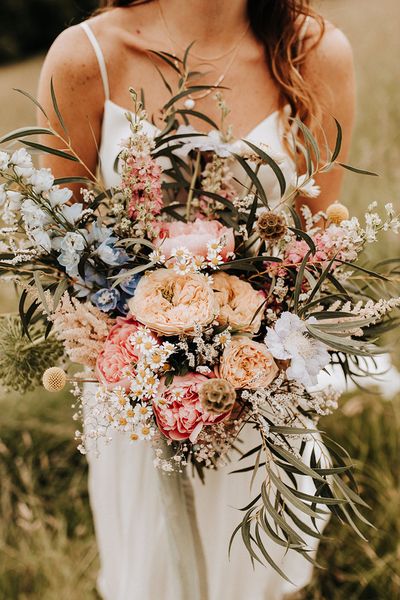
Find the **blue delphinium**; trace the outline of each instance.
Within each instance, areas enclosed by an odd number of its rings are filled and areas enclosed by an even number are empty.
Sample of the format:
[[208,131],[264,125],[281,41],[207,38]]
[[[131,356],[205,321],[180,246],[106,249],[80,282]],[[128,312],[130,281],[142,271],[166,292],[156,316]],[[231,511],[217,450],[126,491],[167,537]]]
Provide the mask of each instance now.
[[[129,278],[123,280],[119,286],[123,292],[125,292],[129,297],[133,296],[136,290],[139,281],[141,277],[140,275],[134,275]],[[128,269],[122,269],[119,274],[122,275],[128,272]]]
[[109,312],[116,309],[117,306],[120,299],[120,293],[117,289],[113,288],[109,289],[105,288],[102,288],[94,294],[91,298],[92,303],[104,312]]

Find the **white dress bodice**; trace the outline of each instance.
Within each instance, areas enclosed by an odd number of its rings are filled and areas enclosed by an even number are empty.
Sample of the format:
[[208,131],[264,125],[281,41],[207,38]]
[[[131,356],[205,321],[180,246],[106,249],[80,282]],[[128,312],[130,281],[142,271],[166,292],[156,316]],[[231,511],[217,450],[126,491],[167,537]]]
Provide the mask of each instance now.
[[[116,104],[109,99],[105,99],[99,156],[101,167],[101,173],[104,184],[108,188],[118,186],[120,179],[118,172],[114,169],[115,161],[121,150],[121,141],[126,139],[130,134],[129,122],[126,116],[127,110]],[[279,111],[275,111],[265,118],[244,137],[256,145],[262,143],[268,146],[267,152],[272,153],[272,158],[279,157],[279,165],[287,181],[291,181],[295,173],[294,164],[283,141],[284,131],[283,122]],[[267,166],[261,166],[258,176],[272,205],[279,200],[279,185],[276,177],[271,168]],[[144,131],[153,136],[157,130],[150,122],[144,121]],[[243,175],[243,171],[238,163],[232,165],[234,175]]]

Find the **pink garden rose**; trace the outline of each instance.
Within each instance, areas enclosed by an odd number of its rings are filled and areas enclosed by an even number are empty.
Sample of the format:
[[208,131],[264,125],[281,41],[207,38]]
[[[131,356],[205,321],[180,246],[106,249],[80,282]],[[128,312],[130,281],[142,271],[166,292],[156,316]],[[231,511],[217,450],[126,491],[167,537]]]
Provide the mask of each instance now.
[[127,318],[117,317],[116,323],[111,329],[101,351],[98,356],[96,364],[96,375],[101,383],[111,388],[116,386],[129,387],[130,380],[126,373],[128,367],[132,372],[139,357],[129,339],[137,330],[140,326],[138,322],[131,317]]
[[233,252],[235,245],[233,229],[225,227],[215,220],[208,221],[197,218],[194,222],[186,223],[177,221],[169,223],[163,223],[161,227],[159,235],[153,243],[161,249],[163,255],[168,259],[170,258],[174,248],[185,247],[189,252],[195,256],[199,256],[206,257],[208,252],[207,248],[207,244],[216,240],[224,239],[225,245],[221,253],[223,260],[226,260],[228,254]]
[[220,422],[230,414],[230,411],[222,414],[212,414],[205,412],[200,402],[198,393],[202,384],[209,380],[206,376],[195,373],[190,373],[184,376],[175,376],[173,382],[168,388],[165,384],[165,380],[161,380],[159,391],[161,400],[153,404],[153,408],[160,431],[168,438],[175,441],[179,441],[189,439],[193,444],[204,426]]

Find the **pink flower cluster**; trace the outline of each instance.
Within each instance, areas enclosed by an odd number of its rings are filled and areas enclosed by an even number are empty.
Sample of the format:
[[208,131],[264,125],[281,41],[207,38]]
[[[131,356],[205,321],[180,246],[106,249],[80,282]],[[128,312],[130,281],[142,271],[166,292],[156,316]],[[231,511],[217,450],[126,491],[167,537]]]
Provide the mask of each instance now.
[[176,376],[171,387],[165,386],[165,380],[160,383],[160,401],[153,403],[153,408],[160,431],[171,440],[178,441],[189,439],[193,443],[194,443],[204,426],[218,423],[227,417],[230,413],[215,414],[211,414],[204,411],[199,399],[198,391],[201,384],[208,380],[206,376],[195,373],[191,373],[184,376]]
[[130,200],[129,199],[128,213],[131,219],[138,219],[143,213],[154,216],[159,214],[163,205],[163,200],[161,184],[161,168],[150,155],[143,154],[139,156],[132,155],[125,159],[121,187],[125,192],[128,191]]
[[[332,225],[325,230],[317,233],[312,238],[316,248],[316,252],[310,255],[308,260],[308,264],[322,264],[322,266],[336,256],[339,259],[347,260],[356,258],[353,256],[348,256],[349,252],[348,245],[345,239],[345,232],[338,226]],[[284,251],[283,263],[266,263],[268,273],[272,276],[284,277],[286,273],[285,267],[289,267],[299,265],[303,260],[309,251],[310,247],[305,240],[294,240],[288,244]],[[333,263],[333,269],[338,264]]]
[[130,337],[137,331],[140,326],[138,322],[130,317],[127,318],[117,317],[115,325],[111,329],[102,349],[97,358],[96,367],[96,375],[101,383],[111,389],[117,386],[128,388],[131,382],[131,376],[134,371],[138,359],[138,355],[134,347],[130,341]]

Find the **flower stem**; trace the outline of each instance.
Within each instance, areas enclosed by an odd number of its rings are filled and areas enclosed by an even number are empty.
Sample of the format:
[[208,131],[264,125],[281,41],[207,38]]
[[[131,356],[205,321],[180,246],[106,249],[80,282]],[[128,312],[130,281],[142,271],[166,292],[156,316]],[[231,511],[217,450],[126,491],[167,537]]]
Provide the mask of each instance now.
[[191,181],[187,199],[186,208],[186,220],[189,221],[190,215],[191,205],[194,193],[195,185],[197,178],[199,174],[200,165],[200,161],[201,155],[199,150],[197,154],[194,170]]

